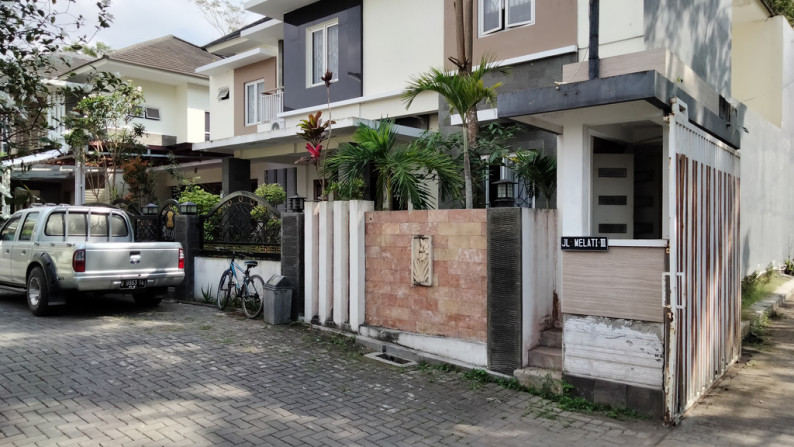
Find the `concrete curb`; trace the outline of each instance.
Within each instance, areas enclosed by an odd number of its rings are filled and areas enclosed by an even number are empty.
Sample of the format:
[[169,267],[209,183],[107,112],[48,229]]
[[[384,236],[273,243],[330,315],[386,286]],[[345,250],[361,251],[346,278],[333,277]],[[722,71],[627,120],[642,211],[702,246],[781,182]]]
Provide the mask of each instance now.
[[741,325],[742,340],[749,335],[751,323],[761,320],[772,312],[777,310],[783,303],[794,298],[794,278],[790,278],[787,282],[775,289],[770,295],[763,299],[758,301],[742,312],[744,314],[748,312],[752,314],[750,321],[743,319]]

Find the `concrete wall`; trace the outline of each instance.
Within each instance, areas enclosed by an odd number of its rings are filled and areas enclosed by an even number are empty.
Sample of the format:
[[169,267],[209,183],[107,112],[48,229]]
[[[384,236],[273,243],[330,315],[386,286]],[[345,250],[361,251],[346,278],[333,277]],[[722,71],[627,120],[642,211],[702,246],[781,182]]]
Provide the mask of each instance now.
[[[185,108],[185,102],[179,100],[176,86],[168,85],[141,80],[131,79],[135,84],[141,87],[143,93],[145,98],[144,103],[145,106],[159,108],[160,112],[160,120],[155,120],[139,118],[134,119],[133,122],[142,124],[145,128],[145,132],[159,134],[177,136],[184,122]],[[182,142],[185,140],[179,140],[176,142]]]
[[732,43],[731,28],[733,7],[732,0],[703,0],[696,2],[689,0],[644,0],[645,49],[660,48],[667,48],[672,52],[721,94],[731,96],[731,49]]
[[425,71],[429,68],[442,66],[445,61],[443,50],[443,27],[439,26],[444,20],[443,14],[444,4],[438,1],[429,2],[425,0],[404,0],[397,2],[377,0],[365,0],[363,4],[363,67],[364,71],[363,96],[399,90],[405,86],[410,76]]
[[741,215],[742,263],[744,274],[765,270],[770,263],[781,263],[794,256],[794,237],[791,230],[794,219],[794,197],[791,193],[791,166],[794,166],[794,145],[791,134],[773,125],[749,109],[745,118],[745,126],[749,131],[742,136],[741,161]]
[[[486,218],[486,210],[440,210],[430,211],[374,212],[366,214],[366,290],[367,294],[366,317],[367,325],[414,333],[482,342],[486,340],[487,327],[486,304],[487,297]],[[432,236],[433,254],[433,285],[429,287],[411,285],[411,238],[412,234]]]
[[[233,69],[218,75],[211,76],[210,81],[209,93],[210,121],[210,133],[211,141],[234,136],[234,111],[235,91],[234,74]],[[218,99],[218,93],[220,88],[229,88],[229,98],[225,100]]]
[[[229,268],[229,258],[221,258],[196,257],[194,261],[194,296],[196,301],[202,301],[205,294],[211,294],[212,298],[216,298],[217,288],[222,272]],[[259,260],[257,267],[251,269],[251,275],[257,274],[261,276],[266,283],[273,274],[281,274],[281,263],[278,261],[267,261]],[[238,271],[238,279],[242,277]]]
[[245,121],[245,83],[264,79],[264,91],[269,91],[277,88],[276,62],[276,58],[270,58],[270,59],[252,64],[234,70],[234,89],[233,96],[230,96],[234,103],[234,136],[254,133],[258,132],[255,124],[246,126]]

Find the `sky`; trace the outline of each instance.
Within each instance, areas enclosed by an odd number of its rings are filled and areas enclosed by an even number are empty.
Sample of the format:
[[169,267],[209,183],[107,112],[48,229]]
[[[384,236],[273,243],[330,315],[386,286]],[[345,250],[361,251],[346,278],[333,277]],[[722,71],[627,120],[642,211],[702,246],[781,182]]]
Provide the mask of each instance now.
[[[134,44],[171,34],[196,45],[202,46],[222,36],[206,21],[198,7],[188,0],[111,0],[110,11],[114,18],[110,27],[99,31],[92,40],[94,44],[98,41],[107,44],[113,49],[119,49]],[[97,9],[95,5],[98,0],[77,0],[71,12],[79,13],[85,16],[92,29],[96,22]]]

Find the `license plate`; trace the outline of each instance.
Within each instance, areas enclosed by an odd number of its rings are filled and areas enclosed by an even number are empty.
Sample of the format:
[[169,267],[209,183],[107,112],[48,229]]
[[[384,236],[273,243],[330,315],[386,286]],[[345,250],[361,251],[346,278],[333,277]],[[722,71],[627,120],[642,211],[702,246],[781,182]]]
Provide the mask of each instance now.
[[147,281],[143,279],[132,279],[130,280],[122,280],[120,288],[123,289],[130,289],[145,288],[147,284]]

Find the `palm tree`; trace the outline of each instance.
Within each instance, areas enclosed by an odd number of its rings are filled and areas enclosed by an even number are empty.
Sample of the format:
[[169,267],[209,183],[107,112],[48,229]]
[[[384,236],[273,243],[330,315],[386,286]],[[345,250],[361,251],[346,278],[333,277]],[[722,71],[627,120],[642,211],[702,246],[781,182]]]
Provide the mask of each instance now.
[[536,150],[519,151],[510,160],[508,166],[519,178],[521,178],[528,193],[532,198],[541,195],[546,199],[546,207],[550,209],[551,199],[557,187],[556,168],[556,158],[552,156],[543,156]]
[[407,109],[421,92],[432,91],[438,93],[449,103],[451,112],[459,115],[463,124],[463,139],[465,198],[466,208],[470,210],[473,206],[472,181],[469,154],[469,134],[467,116],[471,110],[476,110],[477,104],[483,101],[490,104],[496,101],[496,88],[502,85],[500,81],[489,87],[485,86],[484,77],[487,73],[496,72],[504,74],[508,72],[507,68],[496,65],[484,56],[478,67],[467,76],[448,72],[442,69],[432,68],[426,73],[411,78],[410,82],[402,96]]
[[329,174],[337,173],[339,183],[348,183],[362,178],[368,165],[377,174],[376,187],[380,201],[385,197],[386,202],[382,209],[391,210],[396,200],[405,201],[409,199],[415,209],[425,209],[429,207],[430,191],[426,180],[437,179],[443,194],[459,195],[460,179],[459,171],[451,157],[432,148],[416,144],[409,145],[398,143],[394,122],[387,119],[379,122],[376,129],[361,123],[352,136],[355,143],[344,143],[340,145],[338,151],[328,157],[324,166],[324,173]]

